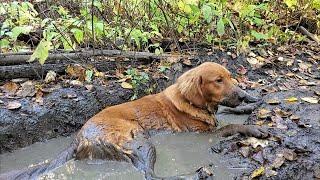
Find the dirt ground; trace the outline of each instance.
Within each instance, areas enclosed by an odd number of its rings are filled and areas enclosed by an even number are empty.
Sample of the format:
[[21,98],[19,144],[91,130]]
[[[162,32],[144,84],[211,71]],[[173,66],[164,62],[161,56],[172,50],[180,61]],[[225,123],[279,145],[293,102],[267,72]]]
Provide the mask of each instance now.
[[[143,71],[150,75],[149,81],[135,90],[123,88],[121,84],[121,76],[106,73],[105,78],[95,78],[92,83],[77,84],[71,83],[73,79],[65,75],[52,82],[41,86],[41,95],[38,90],[26,90],[25,80],[15,80],[16,88],[5,86],[9,81],[1,82],[0,101],[0,153],[11,151],[15,149],[27,146],[33,143],[60,136],[67,136],[79,129],[87,119],[105,107],[129,101],[134,94],[140,97],[149,93],[159,92],[172,83],[183,72],[203,62],[208,61],[216,62],[225,65],[234,75],[242,88],[255,95],[261,97],[264,101],[251,115],[246,123],[264,126],[270,130],[270,137],[264,140],[249,138],[238,135],[222,141],[211,148],[213,153],[219,153],[232,167],[243,169],[239,174],[235,175],[235,179],[249,179],[253,178],[268,179],[305,179],[320,178],[320,108],[319,101],[320,89],[319,85],[320,73],[319,69],[320,52],[319,47],[297,46],[270,48],[264,49],[258,48],[254,50],[247,56],[238,56],[231,51],[221,49],[214,52],[203,52],[195,56],[172,63],[166,70],[158,70],[165,66],[163,62],[154,62],[149,65],[137,67],[139,71]],[[32,84],[44,84],[38,80],[33,80]],[[129,67],[121,67],[125,70]]]

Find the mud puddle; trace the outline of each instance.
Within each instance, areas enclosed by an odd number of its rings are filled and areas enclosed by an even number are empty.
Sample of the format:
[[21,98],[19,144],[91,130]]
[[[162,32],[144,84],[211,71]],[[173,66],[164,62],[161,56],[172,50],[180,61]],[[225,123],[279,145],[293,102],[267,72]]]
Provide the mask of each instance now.
[[[155,171],[158,176],[171,176],[181,174],[187,174],[192,173],[200,167],[209,164],[213,164],[214,170],[214,177],[217,179],[232,179],[239,170],[230,168],[225,164],[218,154],[214,154],[210,153],[209,148],[214,144],[218,142],[218,139],[213,139],[212,134],[182,133],[177,134],[163,134],[152,137],[152,141],[156,147],[157,153],[157,161],[155,165]],[[134,168],[131,164],[123,162],[97,161],[72,161],[44,176],[43,179],[127,179],[138,180],[143,179],[143,175]],[[62,138],[57,138],[41,143],[37,143],[22,149],[16,150],[12,153],[5,153],[0,155],[0,174],[8,171],[25,167],[31,164],[35,164],[53,157],[57,154],[72,141],[72,137]],[[249,117],[246,115],[217,115],[221,125],[232,123],[242,123]]]

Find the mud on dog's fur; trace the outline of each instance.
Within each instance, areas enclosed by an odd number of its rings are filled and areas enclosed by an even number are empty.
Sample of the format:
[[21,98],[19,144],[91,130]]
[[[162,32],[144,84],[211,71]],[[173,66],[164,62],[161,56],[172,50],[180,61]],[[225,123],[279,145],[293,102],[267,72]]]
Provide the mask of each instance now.
[[203,132],[216,131],[216,134],[224,136],[240,133],[257,137],[264,137],[267,133],[261,129],[255,126],[235,125],[229,125],[217,130],[215,115],[219,104],[234,107],[240,104],[243,100],[254,101],[255,99],[236,86],[229,71],[219,64],[206,62],[199,66],[188,71],[178,78],[175,84],[170,86],[162,92],[154,95],[150,95],[134,101],[106,108],[88,120],[78,133],[72,144],[55,159],[48,163],[33,167],[1,175],[0,178],[13,179],[32,179],[59,166],[73,158],[78,159],[103,159],[132,162],[134,166],[145,173],[146,179],[152,179],[156,177],[153,171],[156,157],[155,147],[149,140],[149,135],[151,131],[191,132]]

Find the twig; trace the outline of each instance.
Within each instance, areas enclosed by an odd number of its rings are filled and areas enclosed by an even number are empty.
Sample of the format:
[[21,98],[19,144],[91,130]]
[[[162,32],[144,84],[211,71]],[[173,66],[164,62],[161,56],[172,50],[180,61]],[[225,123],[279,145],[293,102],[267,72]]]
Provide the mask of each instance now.
[[305,35],[316,42],[316,43],[320,44],[320,40],[315,35],[311,33],[306,29],[302,26],[299,26],[299,29],[302,33],[303,34]]

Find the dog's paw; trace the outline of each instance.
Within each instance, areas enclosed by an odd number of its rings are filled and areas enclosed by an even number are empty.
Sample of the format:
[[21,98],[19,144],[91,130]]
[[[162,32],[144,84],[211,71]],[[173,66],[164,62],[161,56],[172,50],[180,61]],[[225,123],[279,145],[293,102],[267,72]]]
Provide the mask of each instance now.
[[269,132],[266,129],[259,126],[253,125],[247,125],[243,134],[247,136],[249,136],[259,138],[267,138],[269,136]]

